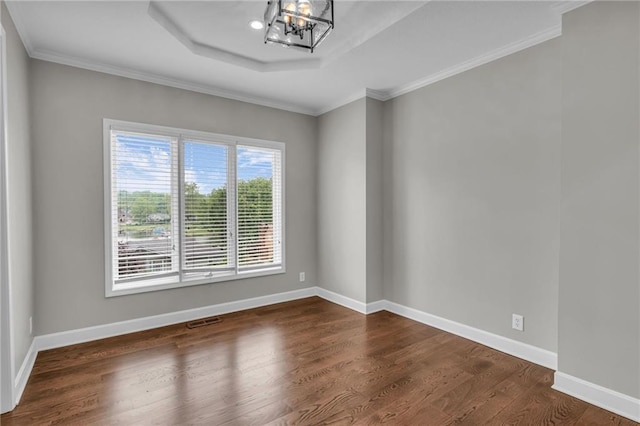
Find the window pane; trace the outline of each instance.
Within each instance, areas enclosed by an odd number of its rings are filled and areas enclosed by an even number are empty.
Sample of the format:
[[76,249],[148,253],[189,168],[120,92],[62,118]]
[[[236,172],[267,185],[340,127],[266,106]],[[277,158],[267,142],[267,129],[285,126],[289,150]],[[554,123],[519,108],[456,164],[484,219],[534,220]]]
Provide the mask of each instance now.
[[237,146],[237,216],[238,238],[238,267],[247,269],[254,266],[280,264],[281,260],[280,236],[281,196],[280,169],[280,151],[264,148]]
[[200,276],[208,271],[229,267],[233,261],[229,248],[227,188],[228,175],[227,171],[228,159],[228,146],[201,142],[186,141],[183,146],[184,152],[183,168],[184,172],[184,233],[183,246],[184,254],[183,267],[186,272],[190,272]]
[[128,294],[284,272],[283,210],[284,144],[231,137],[151,125],[104,120],[106,219],[106,296]]
[[172,194],[173,153],[171,139],[149,135],[121,132],[112,132],[112,206],[114,254],[114,276],[115,280],[146,276],[154,276],[178,270],[174,260],[174,233],[172,215],[176,208]]

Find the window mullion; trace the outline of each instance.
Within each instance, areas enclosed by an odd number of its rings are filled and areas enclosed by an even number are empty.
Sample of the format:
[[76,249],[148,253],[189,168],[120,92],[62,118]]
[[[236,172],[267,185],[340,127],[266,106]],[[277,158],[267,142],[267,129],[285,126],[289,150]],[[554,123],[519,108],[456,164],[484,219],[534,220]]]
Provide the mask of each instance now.
[[278,152],[274,157],[274,167],[272,179],[272,203],[273,239],[272,243],[273,257],[273,262],[276,264],[281,264],[282,260],[282,251],[283,243],[282,239],[283,235],[282,230],[283,203],[282,192],[283,183],[282,182],[282,152]]
[[174,247],[174,260],[177,264],[177,270],[179,274],[179,281],[183,281],[184,242],[184,172],[183,167],[184,161],[183,157],[184,153],[182,136],[175,139],[173,147],[174,151],[174,158],[176,158],[172,184],[172,197],[173,198],[176,212],[172,214],[172,220],[175,223],[171,230],[178,236],[173,240],[178,243],[178,247]]

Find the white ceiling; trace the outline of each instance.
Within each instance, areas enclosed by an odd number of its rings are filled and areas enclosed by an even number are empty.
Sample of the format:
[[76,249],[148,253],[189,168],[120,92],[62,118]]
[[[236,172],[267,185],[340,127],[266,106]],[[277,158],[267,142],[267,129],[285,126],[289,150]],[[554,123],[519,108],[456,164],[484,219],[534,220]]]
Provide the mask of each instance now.
[[267,1],[53,1],[7,1],[12,18],[31,57],[125,76],[314,115],[320,114],[364,95],[384,100],[560,35],[561,13],[585,3],[572,1],[559,2],[509,1],[350,1],[334,0],[336,28],[313,54],[295,49],[263,44],[263,32],[250,29],[248,21],[262,18]]

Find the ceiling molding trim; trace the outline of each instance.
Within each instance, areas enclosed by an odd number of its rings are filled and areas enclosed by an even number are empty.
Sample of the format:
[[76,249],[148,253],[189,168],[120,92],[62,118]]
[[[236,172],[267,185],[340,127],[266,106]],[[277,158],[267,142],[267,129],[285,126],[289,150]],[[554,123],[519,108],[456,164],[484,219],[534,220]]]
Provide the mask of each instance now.
[[151,73],[139,71],[123,67],[119,67],[107,65],[92,61],[72,57],[52,52],[46,52],[36,51],[29,55],[33,58],[60,64],[108,74],[185,90],[258,105],[298,113],[309,115],[316,115],[316,110],[292,104],[274,101],[266,98],[256,97],[221,89],[213,86],[197,84],[182,80],[163,76]]
[[318,116],[324,114],[333,110],[341,107],[350,103],[361,99],[367,97],[380,101],[387,101],[392,97],[386,92],[365,88],[364,90],[359,90],[355,93],[345,98],[338,102],[333,103],[328,106],[315,111],[313,115]]
[[398,87],[389,91],[389,96],[386,100],[397,97],[410,92],[480,66],[525,49],[531,47],[559,36],[563,33],[561,25],[557,25],[548,29],[541,31],[530,36],[472,59],[426,77],[409,84]]
[[329,104],[329,106],[321,108],[315,111],[313,115],[318,116],[322,115],[333,110],[341,107],[346,105],[350,103],[361,99],[367,96],[367,89],[362,89],[345,98],[341,99],[340,101]]
[[552,10],[560,15],[562,15],[573,10],[592,2],[594,0],[571,0],[567,1],[560,1],[555,3],[551,5]]
[[365,91],[366,96],[373,99],[381,101],[385,101],[391,98],[387,92],[375,90],[367,88]]
[[21,6],[19,1],[5,1],[9,14],[12,20],[20,38],[29,56],[31,56],[34,51],[33,45],[28,35],[27,27],[22,20],[21,9],[20,11]]
[[155,1],[150,1],[147,11],[147,14],[172,36],[192,53],[196,55],[237,66],[260,72],[269,72],[320,68],[324,63],[319,59],[314,59],[294,60],[271,62],[264,62],[210,45],[198,42],[191,39],[183,29],[170,18],[170,16],[159,7]]

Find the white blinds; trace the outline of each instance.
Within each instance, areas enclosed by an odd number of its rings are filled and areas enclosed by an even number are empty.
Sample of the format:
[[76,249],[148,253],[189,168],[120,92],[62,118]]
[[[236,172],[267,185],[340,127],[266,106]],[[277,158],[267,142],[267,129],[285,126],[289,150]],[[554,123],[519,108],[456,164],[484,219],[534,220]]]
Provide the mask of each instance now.
[[228,146],[205,142],[185,141],[183,145],[183,194],[184,198],[183,219],[183,268],[186,274],[231,268],[235,264],[234,255],[230,242],[232,225],[228,207],[227,192],[229,187],[228,170],[228,162],[229,150]]
[[282,215],[281,207],[282,203],[281,176],[281,151],[267,148],[244,146],[237,146],[237,205],[238,263],[239,267],[245,269],[270,265],[280,265],[282,257],[281,241],[282,235],[281,219]]
[[125,123],[122,128],[111,126],[105,134],[107,218],[105,229],[107,238],[107,281],[112,292],[136,292],[138,288],[167,287],[191,283],[210,282],[256,274],[277,272],[284,269],[283,252],[283,177],[284,145],[274,142],[247,140],[241,142],[224,136],[152,126]]
[[173,188],[177,166],[177,158],[174,139],[159,136],[119,131],[111,131],[111,187],[113,275],[116,280],[126,280],[143,276],[155,276],[178,272],[175,253],[176,224],[172,215],[178,210]]

